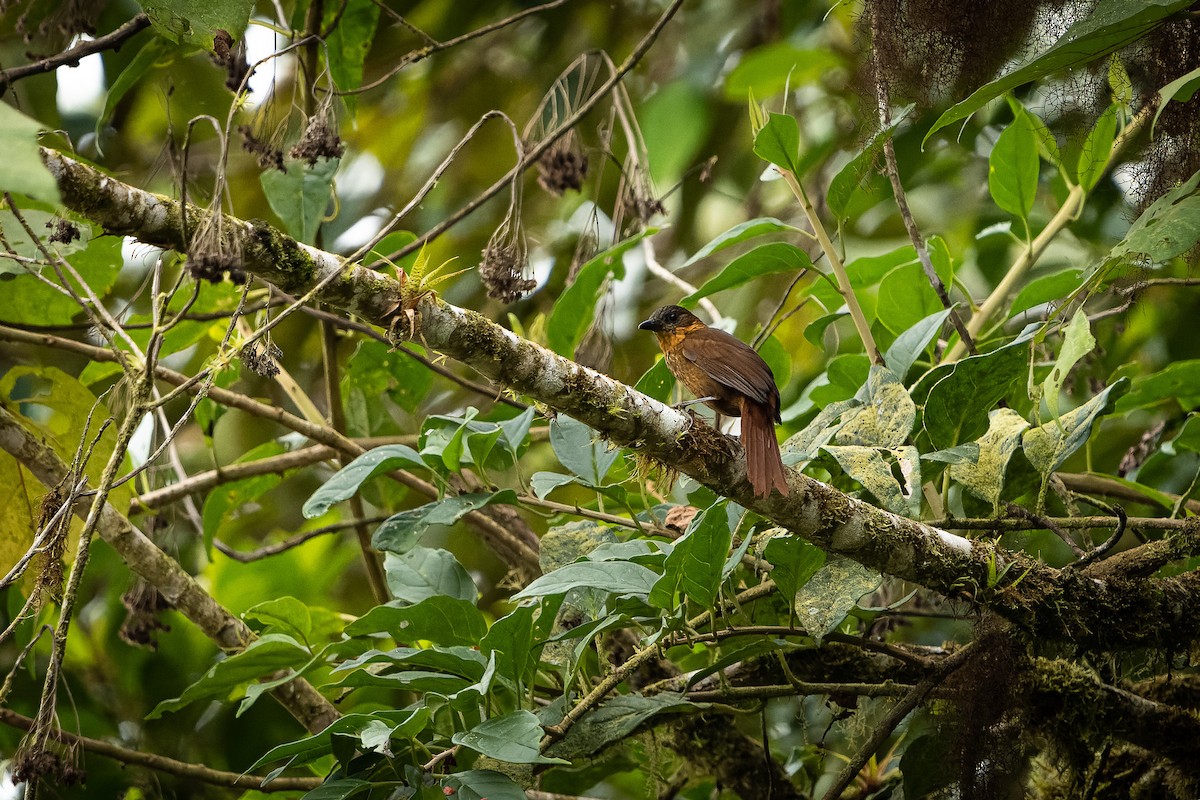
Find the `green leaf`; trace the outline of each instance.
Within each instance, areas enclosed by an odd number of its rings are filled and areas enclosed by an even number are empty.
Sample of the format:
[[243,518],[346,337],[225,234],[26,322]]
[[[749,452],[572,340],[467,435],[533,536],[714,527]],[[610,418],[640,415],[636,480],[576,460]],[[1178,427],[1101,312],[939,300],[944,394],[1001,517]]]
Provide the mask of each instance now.
[[924,319],[944,309],[936,293],[930,284],[920,264],[906,264],[892,270],[880,281],[876,314],[879,322],[892,333],[899,335]]
[[843,59],[829,49],[803,49],[785,41],[762,45],[744,53],[736,65],[725,78],[723,89],[725,99],[735,102],[743,102],[749,94],[761,98],[769,98],[781,92],[789,85],[794,89],[800,86],[820,81],[828,72],[843,65]]
[[344,800],[372,789],[373,784],[365,780],[354,778],[340,778],[324,783],[318,787],[309,791],[302,796],[301,800]]
[[1189,411],[1200,406],[1200,359],[1175,362],[1156,372],[1134,378],[1130,391],[1117,401],[1116,412],[1123,413],[1155,405],[1165,400],[1175,400],[1183,411]]
[[1154,140],[1154,129],[1161,114],[1172,101],[1183,103],[1190,101],[1200,87],[1200,68],[1196,68],[1164,86],[1158,93],[1160,99],[1150,131],[1150,138]]
[[398,607],[391,605],[377,606],[347,626],[345,632],[349,637],[385,633],[397,641],[408,642],[427,640],[446,645],[476,645],[486,632],[487,626],[482,614],[471,601],[437,594],[411,606]]
[[[858,258],[846,265],[852,288],[859,294],[860,304],[865,304],[864,313],[868,313],[868,318],[872,320],[874,313],[874,302],[864,303],[870,297],[862,295],[861,290],[876,284],[895,267],[918,260],[917,255],[912,245],[905,245],[882,255]],[[807,292],[821,303],[826,311],[833,312],[840,310],[845,304],[845,300],[834,285],[825,280],[812,281],[807,288]]]
[[992,504],[994,511],[998,513],[1008,465],[1014,452],[1020,447],[1022,435],[1031,426],[1021,415],[1009,408],[997,408],[989,413],[989,426],[987,432],[977,440],[978,452],[974,462],[951,463],[950,476],[978,497]]
[[[72,298],[44,284],[17,262],[0,256],[0,279],[8,279],[0,296],[0,320],[12,324],[37,325],[68,325],[83,312],[78,303]],[[105,299],[118,277],[124,262],[121,253],[122,237],[104,236],[90,237],[90,231],[83,226],[81,240],[70,245],[56,245],[96,295]],[[14,251],[21,255],[41,258],[10,212],[0,212],[0,226]],[[51,215],[36,211],[25,211],[23,215],[36,232],[55,218]],[[78,292],[80,287],[74,277],[67,275],[71,286]]]
[[819,640],[839,626],[848,613],[856,607],[858,599],[876,589],[882,580],[880,575],[847,558],[837,555],[829,555],[825,564],[795,595],[794,608],[798,618],[809,634]]
[[324,513],[333,505],[352,497],[365,481],[379,474],[402,468],[427,468],[419,453],[404,445],[386,445],[372,449],[357,458],[336,473],[319,489],[312,494],[302,507],[302,513],[307,518],[314,518]]
[[211,51],[214,43],[214,35],[218,31],[224,31],[236,40],[241,36],[247,25],[253,6],[253,0],[139,0],[139,4],[149,17],[155,28],[163,37],[175,42],[197,45]]
[[1014,341],[988,353],[966,358],[954,364],[949,374],[939,380],[932,386],[926,399],[923,414],[924,426],[935,449],[946,449],[973,439],[986,431],[989,411],[1025,376],[1029,349],[1029,335],[1023,335]]
[[510,680],[518,687],[524,687],[533,677],[537,662],[537,653],[541,648],[534,648],[534,616],[539,613],[538,605],[525,605],[517,607],[507,615],[495,621],[479,645],[482,652],[489,655],[494,655],[497,673]]
[[795,535],[786,534],[772,537],[763,550],[763,558],[775,567],[771,574],[771,578],[776,584],[785,598],[789,598],[789,607],[799,591],[825,563],[826,555],[823,550]]
[[484,721],[469,731],[453,734],[452,742],[470,748],[495,759],[511,763],[536,764],[569,764],[568,760],[543,756],[540,752],[540,743],[543,733],[540,723],[535,715],[525,710],[517,710]]
[[1057,420],[1026,431],[1022,439],[1023,451],[1030,462],[1046,479],[1086,442],[1096,421],[1111,411],[1116,400],[1128,391],[1130,383],[1129,378],[1121,378],[1084,404],[1070,412],[1061,415]]
[[670,610],[676,606],[675,595],[679,592],[702,608],[713,608],[723,575],[723,569],[732,541],[732,530],[726,514],[726,501],[721,501],[694,517],[686,534],[676,541],[674,548],[665,561],[663,575],[655,584],[648,599],[651,605]]
[[946,449],[921,454],[920,458],[925,461],[949,464],[976,464],[980,455],[980,445],[974,441]]
[[724,290],[741,286],[756,278],[766,275],[785,272],[797,272],[814,266],[807,254],[794,245],[782,241],[760,246],[736,258],[712,278],[707,281],[696,291],[680,300],[678,304],[688,309],[694,306],[700,299]]
[[554,451],[560,462],[589,485],[595,487],[603,485],[604,479],[612,465],[620,455],[620,450],[596,439],[598,434],[586,425],[564,415],[559,415],[550,421],[550,440]]
[[307,162],[288,159],[287,172],[271,169],[263,171],[260,176],[260,182],[269,204],[291,236],[306,244],[314,244],[317,230],[325,214],[330,201],[334,176],[341,160],[321,157],[311,167]]
[[442,498],[416,508],[397,513],[381,523],[372,536],[372,546],[379,550],[390,552],[399,555],[410,551],[429,527],[435,525],[452,525],[469,513],[494,503],[514,504],[518,501],[515,492],[509,488],[496,493],[470,493]]
[[636,563],[618,561],[595,562],[584,561],[566,565],[539,577],[511,598],[515,600],[560,594],[582,588],[589,588],[620,596],[631,595],[645,599],[649,594],[660,576],[656,573]]
[[98,135],[109,122],[122,98],[135,86],[141,83],[146,73],[154,66],[164,67],[168,66],[181,56],[184,49],[176,46],[163,37],[154,36],[142,45],[133,59],[125,67],[110,85],[105,97],[104,107],[96,122],[95,129]]
[[773,232],[793,232],[800,230],[775,218],[767,217],[762,217],[749,220],[734,226],[717,236],[701,248],[682,265],[680,269],[691,265],[717,252],[744,241]]
[[660,357],[655,361],[654,365],[641,376],[635,385],[636,390],[654,399],[665,403],[669,401],[671,391],[675,384],[675,380],[666,364],[665,360]]
[[1190,0],[1147,0],[1136,2],[1125,0],[1101,0],[1091,12],[1082,16],[1048,49],[1031,57],[999,78],[988,83],[942,114],[926,134],[923,144],[935,133],[945,127],[970,116],[990,101],[1017,87],[1063,69],[1084,64],[1123,47],[1145,35],[1191,4]]
[[866,381],[856,395],[861,404],[858,408],[846,412],[836,438],[839,445],[861,445],[870,447],[893,448],[903,445],[908,439],[916,419],[916,406],[908,392],[892,371],[884,367],[872,365]]
[[1130,228],[1124,239],[1109,252],[1109,259],[1119,259],[1138,256],[1143,256],[1154,262],[1162,263],[1193,248],[1200,239],[1200,172],[1196,172],[1184,183],[1163,195],[1141,214]]
[[337,25],[327,39],[325,49],[327,54],[330,73],[334,83],[341,93],[341,97],[353,119],[357,106],[357,95],[353,92],[361,87],[364,61],[369,52],[376,29],[380,12],[379,6],[371,0],[349,0],[326,9],[326,26],[337,18]]
[[[822,449],[832,455],[844,473],[859,483],[878,499],[883,508],[893,513],[912,518],[919,517],[921,500],[920,483],[920,461],[917,449],[911,446],[888,449],[853,445],[825,445]],[[893,466],[897,467],[904,481],[903,486],[893,471]]]
[[[412,357],[381,342],[364,338],[356,347],[352,355],[346,360],[341,388],[348,405],[358,408],[359,425],[364,436],[376,432],[367,425],[367,420],[377,414],[386,416],[387,410],[379,400],[385,396],[405,411],[413,412],[425,397],[432,384],[432,371]],[[367,406],[374,404],[381,407],[368,414]]]
[[308,607],[304,603],[292,596],[284,596],[259,603],[242,614],[245,619],[255,619],[281,631],[301,642],[311,645],[313,626],[312,617]]
[[1040,163],[1038,153],[1038,141],[1030,115],[1022,109],[1015,117],[1012,123],[1002,132],[989,157],[989,190],[993,199],[1000,208],[1024,220],[1028,220],[1037,192]]
[[876,132],[849,162],[843,166],[831,181],[826,199],[827,206],[838,217],[842,219],[846,218],[851,199],[871,173],[878,157],[887,142],[895,133],[914,107],[910,105],[895,113],[890,124]]
[[1077,170],[1077,182],[1087,191],[1092,190],[1103,174],[1114,144],[1117,128],[1117,105],[1110,105],[1100,116],[1085,140],[1079,155]]
[[797,173],[797,161],[799,154],[799,127],[795,118],[789,115],[770,113],[767,123],[758,132],[754,139],[753,152],[764,160],[792,173]]
[[556,756],[573,759],[585,758],[611,745],[625,740],[641,726],[650,720],[661,715],[701,711],[709,706],[705,703],[688,702],[681,693],[661,692],[648,697],[635,694],[617,696],[580,718],[563,739],[550,747],[547,752]]
[[470,576],[452,553],[443,549],[416,546],[401,555],[389,552],[385,557],[385,571],[387,583],[394,600],[416,604],[432,596],[443,595],[474,602],[478,595],[478,590]]
[[847,353],[836,356],[827,363],[826,374],[830,383],[813,390],[811,394],[814,402],[822,406],[853,397],[868,378],[871,365],[870,360],[864,353]]
[[509,777],[499,772],[488,770],[466,770],[447,775],[443,780],[444,787],[454,789],[453,800],[526,800],[527,796],[524,790]]
[[951,313],[951,309],[943,309],[927,316],[900,333],[885,353],[884,360],[887,366],[902,382],[911,367],[936,337]]
[[250,682],[283,669],[298,668],[311,658],[310,651],[290,636],[278,633],[262,636],[254,641],[242,651],[221,660],[212,667],[198,680],[187,688],[180,697],[162,701],[146,717],[150,719],[157,719],[165,713],[178,710],[199,699],[219,698],[223,699]]
[[[0,147],[6,155],[4,168],[0,173],[0,191],[19,193],[57,205],[62,203],[56,181],[41,159],[39,148],[38,135],[43,126],[37,121],[26,116],[7,104],[0,103]],[[5,225],[5,231],[11,230]]]
[[474,646],[453,646],[445,647],[435,645],[423,648],[399,647],[384,651],[373,649],[337,666],[334,673],[356,670],[370,664],[412,667],[458,675],[473,681],[480,681],[484,675],[488,661]]
[[579,482],[577,476],[544,471],[540,471],[531,476],[530,483],[535,495],[540,499],[545,499],[555,488]]
[[358,738],[361,732],[381,721],[390,727],[393,737],[412,737],[424,729],[430,718],[430,711],[424,706],[418,708],[348,714],[339,718],[319,733],[274,747],[255,762],[248,771],[256,770],[267,764],[285,760],[296,766],[306,764],[331,753],[331,738],[336,734]]
[[1067,326],[1064,336],[1063,344],[1055,364],[1043,383],[1043,396],[1050,412],[1054,419],[1058,419],[1060,396],[1066,377],[1077,362],[1095,348],[1097,342],[1091,332],[1087,316],[1081,308],[1075,314]]
[[1008,312],[1009,318],[1029,309],[1067,296],[1079,288],[1084,270],[1074,268],[1039,277],[1029,282],[1019,291]]
[[580,268],[573,283],[566,287],[555,302],[547,321],[546,338],[548,347],[560,355],[572,358],[576,348],[593,321],[599,291],[610,274],[617,279],[623,278],[625,273],[623,258],[624,254],[646,237],[658,232],[659,228],[647,228],[592,258]]

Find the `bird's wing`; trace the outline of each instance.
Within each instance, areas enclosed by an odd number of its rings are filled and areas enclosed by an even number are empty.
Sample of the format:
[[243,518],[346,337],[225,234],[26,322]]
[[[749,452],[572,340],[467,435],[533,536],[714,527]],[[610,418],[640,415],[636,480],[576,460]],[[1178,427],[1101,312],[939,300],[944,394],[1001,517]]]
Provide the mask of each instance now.
[[714,328],[707,328],[687,333],[681,345],[682,355],[715,380],[756,401],[771,408],[773,395],[777,392],[772,371],[758,353],[734,336]]

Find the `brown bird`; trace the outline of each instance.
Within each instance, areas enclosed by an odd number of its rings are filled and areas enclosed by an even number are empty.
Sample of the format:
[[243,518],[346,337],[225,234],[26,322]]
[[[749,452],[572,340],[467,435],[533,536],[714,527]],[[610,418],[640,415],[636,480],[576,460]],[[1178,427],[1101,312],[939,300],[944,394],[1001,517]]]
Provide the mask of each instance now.
[[767,497],[773,488],[786,497],[788,488],[773,423],[780,421],[780,398],[771,369],[755,350],[730,334],[707,326],[694,315],[682,307],[671,305],[658,308],[639,328],[654,332],[669,369],[701,402],[723,415],[742,417],[741,439],[746,452],[748,477],[757,497]]

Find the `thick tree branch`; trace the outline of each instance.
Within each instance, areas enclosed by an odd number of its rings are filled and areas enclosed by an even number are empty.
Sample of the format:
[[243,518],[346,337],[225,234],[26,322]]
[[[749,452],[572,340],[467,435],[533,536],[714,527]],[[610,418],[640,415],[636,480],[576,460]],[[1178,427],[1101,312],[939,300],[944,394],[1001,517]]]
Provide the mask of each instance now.
[[[486,377],[591,426],[616,445],[634,448],[824,548],[872,568],[950,595],[967,594],[1036,635],[1104,649],[1187,643],[1200,637],[1200,576],[1193,572],[1171,579],[1096,579],[1087,570],[1061,571],[1027,556],[1001,550],[994,543],[968,540],[928,525],[887,512],[798,473],[788,472],[790,495],[756,498],[746,476],[744,455],[737,441],[612,379],[522,339],[472,311],[457,308],[410,286],[407,298],[400,283],[370,270],[346,265],[336,256],[297,243],[264,224],[229,219],[222,225],[227,251],[241,253],[245,270],[290,292],[303,293],[323,283],[315,298],[375,324],[390,326],[398,340],[411,339],[467,364]],[[129,235],[151,244],[187,250],[178,202],[131,187],[55,152],[42,151],[68,206],[114,233]],[[1200,529],[1193,525],[1177,535],[1194,539]]]
[[[253,631],[218,603],[176,562],[107,502],[100,511],[96,529],[100,536],[119,553],[132,570],[154,586],[168,601],[227,653],[243,650],[255,637]],[[0,448],[12,455],[46,487],[58,486],[68,468],[53,450],[30,433],[7,409],[0,407]],[[273,690],[271,694],[311,732],[320,732],[340,716],[335,708],[304,679],[298,678]],[[74,510],[79,517],[87,513],[87,508],[81,504]]]

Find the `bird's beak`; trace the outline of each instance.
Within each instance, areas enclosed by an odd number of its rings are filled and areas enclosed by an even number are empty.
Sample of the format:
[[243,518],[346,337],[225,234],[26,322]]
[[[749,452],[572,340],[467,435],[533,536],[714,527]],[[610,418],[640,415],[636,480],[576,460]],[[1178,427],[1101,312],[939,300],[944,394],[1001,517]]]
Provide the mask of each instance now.
[[638,328],[642,330],[655,331],[659,330],[658,324],[652,319],[648,319],[639,324]]

